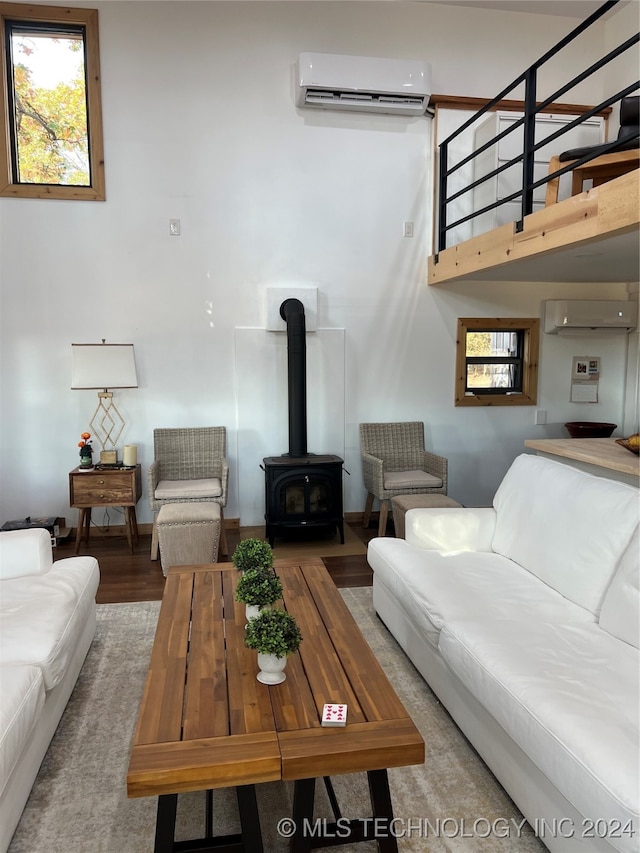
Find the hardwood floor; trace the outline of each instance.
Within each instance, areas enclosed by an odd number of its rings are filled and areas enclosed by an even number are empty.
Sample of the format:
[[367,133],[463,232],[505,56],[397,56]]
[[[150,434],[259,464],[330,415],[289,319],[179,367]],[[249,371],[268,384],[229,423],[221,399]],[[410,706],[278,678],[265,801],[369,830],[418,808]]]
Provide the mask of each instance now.
[[[80,554],[90,554],[99,560],[101,579],[96,599],[98,604],[156,600],[161,600],[164,587],[164,579],[159,561],[150,561],[151,536],[141,536],[133,555],[129,553],[126,537],[113,536],[103,537],[92,529],[89,546],[81,545]],[[372,582],[372,573],[364,555],[322,557],[337,587],[369,586]],[[363,530],[360,522],[349,526],[364,543],[377,535],[377,523],[372,523],[369,529]],[[54,559],[74,556],[74,542],[70,540],[55,548]],[[232,553],[240,538],[239,531],[227,531],[229,554]]]

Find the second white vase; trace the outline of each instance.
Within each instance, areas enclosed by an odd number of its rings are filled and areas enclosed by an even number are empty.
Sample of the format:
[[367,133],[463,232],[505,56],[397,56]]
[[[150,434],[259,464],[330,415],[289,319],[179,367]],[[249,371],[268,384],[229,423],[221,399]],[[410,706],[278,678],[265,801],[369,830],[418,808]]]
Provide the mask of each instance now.
[[287,657],[276,657],[275,655],[258,653],[257,659],[260,671],[257,675],[257,680],[264,684],[273,685],[283,682],[286,678],[286,673],[283,671],[286,665]]

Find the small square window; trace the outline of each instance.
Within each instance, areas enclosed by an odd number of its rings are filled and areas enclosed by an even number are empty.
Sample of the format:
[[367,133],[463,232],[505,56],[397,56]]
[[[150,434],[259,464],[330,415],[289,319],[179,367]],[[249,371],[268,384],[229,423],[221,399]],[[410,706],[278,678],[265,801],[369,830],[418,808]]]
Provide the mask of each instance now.
[[458,321],[456,384],[456,406],[482,405],[534,405],[537,399],[537,374],[539,319],[497,319],[465,318]]

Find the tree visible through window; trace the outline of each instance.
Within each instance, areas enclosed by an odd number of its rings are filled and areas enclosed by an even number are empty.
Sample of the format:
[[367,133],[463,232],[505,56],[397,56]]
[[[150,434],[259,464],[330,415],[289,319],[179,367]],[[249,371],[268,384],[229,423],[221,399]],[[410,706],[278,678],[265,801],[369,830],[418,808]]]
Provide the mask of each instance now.
[[518,319],[466,318],[458,321],[457,357],[456,362],[456,406],[483,405],[534,405],[537,399],[537,375],[539,319]]
[[1,164],[4,180],[2,195],[61,198],[104,199],[103,156],[98,64],[97,12],[90,10],[53,8],[0,3],[3,46],[2,73],[5,79],[6,101],[3,112],[8,132],[2,135],[9,142]]

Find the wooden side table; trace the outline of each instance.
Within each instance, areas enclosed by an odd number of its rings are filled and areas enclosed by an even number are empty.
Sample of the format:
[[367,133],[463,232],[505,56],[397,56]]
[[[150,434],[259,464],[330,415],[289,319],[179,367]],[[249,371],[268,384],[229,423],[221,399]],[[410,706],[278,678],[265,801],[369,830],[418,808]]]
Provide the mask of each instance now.
[[70,507],[79,509],[75,553],[78,554],[83,531],[85,529],[85,542],[89,542],[91,516],[92,507],[115,506],[122,507],[125,513],[126,531],[130,552],[133,553],[133,544],[139,540],[135,507],[141,496],[141,467],[139,463],[135,468],[123,469],[95,469],[84,470],[78,467],[72,470],[69,475]]

